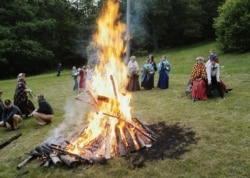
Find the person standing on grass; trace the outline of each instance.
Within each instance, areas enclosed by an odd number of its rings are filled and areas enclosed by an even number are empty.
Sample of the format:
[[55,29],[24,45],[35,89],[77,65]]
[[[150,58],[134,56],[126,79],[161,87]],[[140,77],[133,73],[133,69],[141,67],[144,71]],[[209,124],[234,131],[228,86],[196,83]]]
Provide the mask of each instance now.
[[74,82],[73,90],[76,91],[78,90],[78,78],[77,80],[78,76],[78,71],[74,65],[72,68],[72,75]]
[[0,122],[0,126],[6,127],[7,129],[11,130],[15,130],[19,128],[19,123],[23,122],[22,121],[22,113],[18,107],[12,104],[10,100],[8,99],[7,98],[4,102],[5,105],[2,116],[2,121]]
[[25,117],[29,117],[28,116],[35,108],[34,104],[29,100],[28,102],[28,93],[31,93],[32,91],[32,90],[28,88],[26,82],[25,78],[25,74],[23,73],[19,73],[17,77],[18,81],[17,85],[16,86],[14,97],[14,105],[18,106],[18,107],[25,116]]
[[80,76],[79,81],[79,86],[80,92],[83,92],[85,90],[86,86],[86,81],[87,75],[86,66],[84,66],[80,69],[79,74],[79,78]]
[[169,86],[169,79],[170,65],[167,59],[166,60],[166,56],[162,56],[161,62],[158,65],[159,76],[158,83],[157,87],[163,89],[167,89]]
[[60,63],[58,63],[57,70],[57,77],[59,77],[61,73],[62,68],[62,64]]
[[193,67],[191,74],[191,78],[192,88],[192,101],[194,102],[197,100],[206,100],[207,98],[206,80],[207,78],[206,68],[204,64],[203,65],[204,59],[203,57],[197,57],[196,59],[196,63]]
[[154,87],[153,84],[153,79],[155,71],[153,65],[151,64],[149,59],[147,58],[145,63],[142,69],[141,83],[141,87],[142,87],[146,90],[150,90]]
[[136,57],[135,56],[131,56],[130,59],[129,64],[128,62],[127,69],[128,69],[127,74],[128,82],[126,87],[127,91],[136,91],[140,90],[139,75],[139,66],[136,60]]
[[38,105],[39,105],[38,109],[37,109],[31,113],[31,116],[34,116],[37,121],[39,125],[45,125],[51,122],[54,113],[52,108],[50,104],[47,102],[42,94],[39,94],[37,97]]

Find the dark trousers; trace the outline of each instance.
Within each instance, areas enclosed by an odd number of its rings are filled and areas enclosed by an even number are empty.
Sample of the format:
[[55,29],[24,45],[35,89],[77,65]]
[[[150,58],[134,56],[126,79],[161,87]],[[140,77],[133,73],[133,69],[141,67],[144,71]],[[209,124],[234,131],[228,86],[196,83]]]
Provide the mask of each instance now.
[[209,87],[209,91],[211,91],[213,87],[217,87],[216,88],[218,92],[220,97],[223,98],[224,96],[224,92],[222,86],[220,82],[217,82],[217,81],[216,77],[211,77],[211,85]]

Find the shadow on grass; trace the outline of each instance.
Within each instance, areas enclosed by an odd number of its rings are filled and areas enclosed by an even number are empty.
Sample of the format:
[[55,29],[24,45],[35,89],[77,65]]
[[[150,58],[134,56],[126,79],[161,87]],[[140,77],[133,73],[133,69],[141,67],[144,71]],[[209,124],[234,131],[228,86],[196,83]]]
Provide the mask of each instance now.
[[177,123],[173,125],[168,125],[167,126],[165,122],[159,122],[159,123],[152,125],[148,126],[153,132],[157,134],[157,138],[156,142],[152,145],[152,147],[140,150],[134,153],[129,155],[126,157],[127,161],[131,163],[132,168],[139,168],[144,166],[144,162],[147,161],[160,160],[168,158],[171,159],[178,159],[180,155],[181,155],[188,151],[187,147],[191,144],[195,144],[196,143],[195,136],[195,132],[194,132],[189,128],[182,127]]

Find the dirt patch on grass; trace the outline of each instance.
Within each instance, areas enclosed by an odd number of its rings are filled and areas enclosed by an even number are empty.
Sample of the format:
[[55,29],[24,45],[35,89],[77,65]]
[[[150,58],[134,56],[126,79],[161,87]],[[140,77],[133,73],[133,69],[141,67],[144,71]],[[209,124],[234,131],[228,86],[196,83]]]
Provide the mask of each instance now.
[[188,151],[188,145],[193,144],[197,142],[195,138],[195,132],[192,131],[191,128],[186,128],[181,126],[177,123],[173,125],[168,125],[167,126],[165,122],[159,122],[159,123],[152,125],[148,126],[152,131],[156,133],[157,137],[157,141],[152,145],[152,147],[144,149],[129,155],[125,158],[131,163],[132,168],[138,168],[143,167],[145,161],[159,160],[168,158],[172,159],[174,158],[176,159],[181,155]]

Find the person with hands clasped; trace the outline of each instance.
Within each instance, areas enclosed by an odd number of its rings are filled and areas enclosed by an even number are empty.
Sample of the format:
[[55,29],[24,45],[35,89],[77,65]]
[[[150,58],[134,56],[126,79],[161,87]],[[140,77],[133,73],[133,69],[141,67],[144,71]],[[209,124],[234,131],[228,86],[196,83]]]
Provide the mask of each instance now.
[[16,87],[14,95],[14,105],[18,106],[18,107],[25,116],[25,117],[29,117],[28,116],[35,108],[34,104],[28,99],[28,94],[33,92],[32,91],[30,88],[28,88],[25,78],[25,73],[19,73],[17,77],[18,81]]

